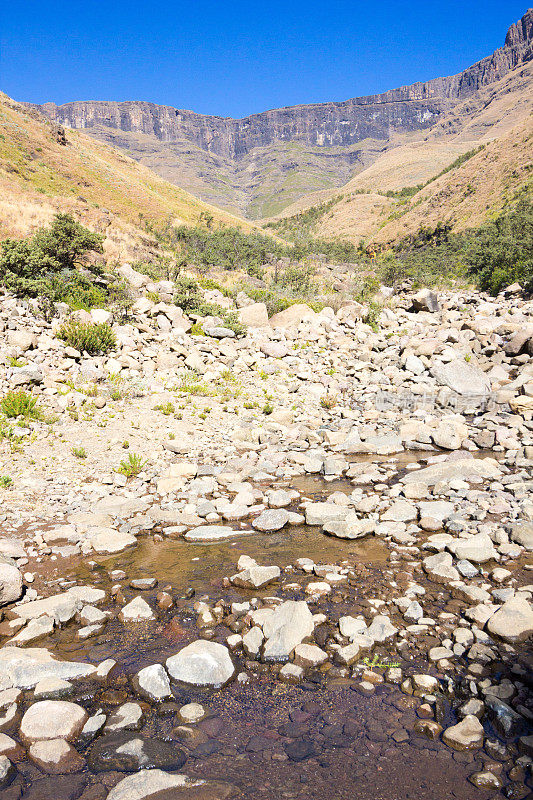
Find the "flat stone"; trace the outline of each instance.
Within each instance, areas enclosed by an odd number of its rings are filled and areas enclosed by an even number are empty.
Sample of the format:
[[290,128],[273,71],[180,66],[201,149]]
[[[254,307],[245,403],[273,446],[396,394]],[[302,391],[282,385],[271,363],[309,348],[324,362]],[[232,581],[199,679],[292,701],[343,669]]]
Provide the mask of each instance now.
[[483,371],[475,365],[464,360],[464,358],[457,358],[445,364],[437,364],[431,367],[430,372],[436,378],[437,382],[448,387],[457,393],[463,396],[476,395],[485,395],[489,393],[491,389],[491,385],[490,381]]
[[323,526],[323,531],[339,538],[348,539],[357,539],[375,532],[375,522],[367,519],[360,519],[355,512],[349,512],[344,519],[327,521]]
[[213,525],[203,525],[192,529],[187,532],[184,537],[187,541],[196,542],[206,542],[222,540],[246,533],[246,531],[241,531],[235,530],[227,526]]
[[289,513],[283,509],[267,509],[257,516],[252,522],[252,527],[257,530],[264,532],[274,532],[282,529],[289,522]]
[[43,771],[50,774],[66,774],[79,772],[85,767],[85,760],[75,749],[73,746],[63,739],[50,739],[52,740],[34,742],[30,747],[28,753],[30,760],[35,764]]
[[88,533],[89,542],[95,552],[102,554],[110,554],[120,552],[137,544],[136,537],[128,533],[117,530],[113,528],[102,528],[91,529]]
[[497,461],[491,458],[478,459],[470,458],[465,458],[434,464],[419,470],[414,470],[401,478],[401,482],[407,485],[417,483],[422,483],[428,486],[432,486],[438,483],[455,479],[468,481],[470,479],[498,479],[501,474]]
[[74,688],[72,683],[58,678],[51,677],[40,681],[35,687],[34,692],[34,700],[53,699],[60,698],[71,694]]
[[325,663],[328,659],[328,654],[316,645],[302,643],[296,646],[294,650],[294,663],[298,666],[305,668],[313,668]]
[[476,716],[472,715],[467,715],[461,722],[445,730],[442,738],[445,743],[454,749],[459,751],[477,749],[483,745],[484,732],[483,727]]
[[23,580],[20,571],[12,564],[0,562],[0,606],[16,601],[22,596],[23,586]]
[[483,533],[478,533],[467,537],[455,539],[447,545],[447,549],[453,552],[458,559],[465,560],[476,563],[484,563],[498,556],[492,541],[488,535]]
[[206,711],[203,706],[197,703],[190,703],[180,707],[178,714],[182,721],[188,724],[196,723],[203,719],[206,715]]
[[381,643],[390,640],[398,633],[398,629],[392,625],[390,618],[385,615],[376,615],[371,624],[365,632],[365,635],[369,637],[376,643]]
[[142,770],[137,774],[126,777],[115,786],[108,795],[107,800],[225,800],[236,792],[235,786],[224,782],[193,779],[181,774],[174,775],[154,769],[152,770]]
[[204,640],[198,640],[185,647],[166,661],[166,666],[170,675],[174,680],[184,683],[197,686],[211,686],[219,688],[229,681],[236,671],[228,650],[225,646],[215,642]]
[[453,565],[453,560],[451,554],[446,552],[439,552],[434,555],[426,557],[422,563],[424,570],[431,579],[438,583],[446,584],[451,581],[459,580],[460,576],[458,571]]
[[60,678],[66,680],[86,677],[96,674],[96,666],[83,663],[61,661],[57,659],[47,650],[43,648],[21,648],[5,646],[0,649],[0,687],[5,688],[17,687],[21,689],[31,689],[42,680],[46,678]]
[[116,709],[109,717],[105,725],[105,732],[112,732],[126,730],[136,730],[141,727],[143,716],[143,711],[140,705],[134,702],[127,702]]
[[87,586],[75,586],[61,594],[38,600],[17,605],[8,611],[10,616],[26,620],[33,619],[43,616],[51,617],[56,624],[68,622],[86,604],[95,604],[105,599],[105,591]]
[[533,552],[533,522],[524,522],[512,526],[511,533],[511,539],[516,543],[522,546],[529,552]]
[[307,505],[305,509],[306,524],[311,525],[324,525],[335,520],[342,520],[348,515],[348,508],[333,503],[321,502],[315,502]]

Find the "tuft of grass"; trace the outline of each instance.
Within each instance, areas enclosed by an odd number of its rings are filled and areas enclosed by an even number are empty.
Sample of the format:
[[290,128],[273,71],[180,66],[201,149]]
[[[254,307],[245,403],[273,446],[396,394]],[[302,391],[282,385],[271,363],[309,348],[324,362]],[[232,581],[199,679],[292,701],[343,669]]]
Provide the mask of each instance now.
[[337,396],[327,395],[320,399],[320,404],[323,409],[330,410],[336,406],[337,402]]
[[87,456],[86,450],[82,447],[73,447],[71,451],[74,456],[80,459],[85,459]]
[[13,479],[9,476],[5,475],[1,475],[3,476],[0,476],[0,488],[6,489],[12,486],[13,482]]
[[22,417],[28,419],[40,420],[43,416],[42,412],[38,405],[37,399],[23,390],[11,390],[4,396],[0,402],[0,411],[8,418]]
[[269,415],[273,413],[274,409],[272,405],[268,401],[263,407],[262,411],[264,415]]
[[154,410],[160,411],[162,413],[167,416],[169,416],[175,413],[175,407],[172,402],[169,401],[164,404],[159,404],[154,407]]
[[128,458],[121,461],[117,470],[117,472],[124,475],[128,478],[138,476],[146,463],[139,454],[133,453],[129,453]]

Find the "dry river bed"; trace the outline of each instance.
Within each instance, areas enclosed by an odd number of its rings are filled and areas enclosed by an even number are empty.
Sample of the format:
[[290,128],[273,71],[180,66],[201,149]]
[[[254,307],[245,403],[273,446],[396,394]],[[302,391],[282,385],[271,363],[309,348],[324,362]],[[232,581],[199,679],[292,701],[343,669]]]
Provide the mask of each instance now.
[[[531,796],[532,658],[527,642],[497,648],[457,619],[471,603],[451,592],[447,582],[434,582],[422,568],[418,550],[374,536],[349,541],[325,535],[318,526],[299,525],[273,533],[254,532],[207,545],[151,533],[140,537],[138,547],[110,556],[53,558],[41,564],[30,560],[24,569],[35,574],[37,592],[46,596],[76,585],[105,590],[105,597],[87,605],[108,615],[99,627],[89,612],[45,634],[31,647],[48,648],[57,658],[92,665],[109,664],[98,676],[66,682],[54,678],[33,690],[18,692],[14,716],[4,702],[0,730],[14,741],[11,749],[0,743],[13,764],[9,785],[0,791],[0,800],[145,800],[295,799],[392,800],[426,797],[436,800],[506,797],[521,800]],[[228,646],[234,670],[224,686],[195,687],[175,679],[158,699],[153,692],[169,678],[141,685],[136,677],[142,669],[163,663],[197,640]],[[261,661],[261,630],[252,614],[279,607],[288,601],[307,605],[314,619],[314,631],[290,662]],[[52,716],[56,702],[75,703],[87,712],[68,745],[56,755],[57,769],[39,762],[39,752],[31,753],[29,728],[21,720],[37,700]],[[350,639],[360,644],[359,657],[351,660],[345,653],[350,641],[346,620],[372,619],[386,612],[395,634],[384,624],[371,649],[355,633]],[[301,478],[284,485],[320,502],[333,492],[352,490],[351,481]],[[254,567],[249,557],[261,565],[278,565],[281,574],[255,590],[227,580],[240,569]],[[395,599],[403,597],[414,582],[423,596],[423,621],[408,628]],[[514,585],[525,586],[532,582],[526,553],[505,564]],[[121,619],[120,612],[139,596],[150,606],[145,619]],[[446,740],[446,732],[466,718],[482,721],[474,728]],[[479,586],[498,564],[490,561],[477,565]],[[189,775],[187,785],[167,785],[165,775]],[[506,706],[490,713],[488,695],[499,698]],[[87,638],[80,638],[81,623],[95,627]],[[446,641],[454,654],[437,653]],[[418,547],[431,535],[424,532]]]

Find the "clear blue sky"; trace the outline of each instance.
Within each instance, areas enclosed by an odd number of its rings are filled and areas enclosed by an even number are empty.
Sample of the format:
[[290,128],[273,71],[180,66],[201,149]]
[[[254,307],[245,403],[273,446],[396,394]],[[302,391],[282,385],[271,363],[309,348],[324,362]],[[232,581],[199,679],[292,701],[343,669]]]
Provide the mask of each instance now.
[[206,0],[202,2],[99,0],[20,0],[4,3],[0,16],[0,88],[18,100],[61,103],[73,100],[146,100],[211,114],[239,117],[271,108],[302,103],[342,100],[460,71],[502,45],[508,26],[524,14],[528,3],[488,0],[381,2],[330,0],[273,0],[269,2]]

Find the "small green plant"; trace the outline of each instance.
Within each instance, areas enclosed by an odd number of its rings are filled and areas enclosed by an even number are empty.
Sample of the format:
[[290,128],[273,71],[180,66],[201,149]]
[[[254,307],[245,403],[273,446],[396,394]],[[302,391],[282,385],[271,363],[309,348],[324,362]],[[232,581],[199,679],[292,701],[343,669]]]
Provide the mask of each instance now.
[[62,339],[67,345],[81,352],[86,352],[90,355],[106,354],[116,347],[116,339],[111,326],[107,323],[86,323],[78,320],[70,319],[61,326],[57,334],[58,338]]
[[129,449],[130,445],[128,440],[124,440],[122,444],[122,448],[125,449]]
[[23,390],[10,390],[2,399],[0,403],[0,411],[8,418],[22,417],[26,419],[32,419],[37,420],[42,419],[42,412],[38,405],[37,399],[33,397]]
[[199,323],[194,323],[191,328],[189,332],[191,336],[205,336],[205,334],[202,327]]
[[87,456],[86,450],[82,447],[73,447],[71,451],[73,455],[77,458],[81,459],[85,459]]
[[9,476],[5,475],[1,475],[3,476],[0,476],[0,488],[6,489],[10,487],[13,483],[13,479]]
[[133,453],[129,453],[128,458],[120,462],[117,472],[126,476],[127,479],[139,475],[146,463],[139,454]]
[[14,357],[10,357],[8,361],[9,366],[13,368],[19,368],[25,366],[27,362],[23,359]]
[[263,407],[262,411],[264,415],[269,415],[273,413],[274,409],[271,403],[267,402]]
[[261,380],[267,380],[268,376],[268,375],[262,368],[259,373]]
[[122,392],[118,389],[114,389],[111,393],[111,398],[113,401],[117,401],[121,400],[123,396]]
[[327,395],[321,398],[320,403],[321,407],[327,410],[334,408],[337,403],[337,397],[335,396]]
[[164,404],[159,404],[154,407],[154,410],[160,411],[162,413],[167,416],[169,416],[175,413],[175,407],[172,402],[169,401]]
[[362,664],[367,668],[372,669],[386,669],[400,666],[399,662],[394,662],[384,661],[382,662],[379,656],[375,654],[372,659],[367,657],[362,660]]

